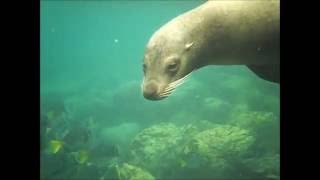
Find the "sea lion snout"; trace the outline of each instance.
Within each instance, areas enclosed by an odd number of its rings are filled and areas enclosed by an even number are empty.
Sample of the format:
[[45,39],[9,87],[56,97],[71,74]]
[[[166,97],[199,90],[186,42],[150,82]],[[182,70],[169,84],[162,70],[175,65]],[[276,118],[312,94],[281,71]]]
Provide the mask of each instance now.
[[157,99],[158,95],[158,88],[159,90],[157,83],[155,81],[152,81],[148,82],[148,83],[144,85],[143,91],[143,95],[146,99],[153,100],[157,100],[158,98]]

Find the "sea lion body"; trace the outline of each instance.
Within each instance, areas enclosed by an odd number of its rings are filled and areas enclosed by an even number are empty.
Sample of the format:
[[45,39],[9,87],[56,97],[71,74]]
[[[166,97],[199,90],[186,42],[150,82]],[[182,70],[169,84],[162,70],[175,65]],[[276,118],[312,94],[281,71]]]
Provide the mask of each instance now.
[[183,81],[184,77],[193,71],[207,65],[245,65],[263,79],[274,82],[279,82],[280,46],[280,5],[279,0],[260,0],[258,1],[209,1],[173,19],[156,31],[150,39],[145,50],[144,63],[144,80],[142,84],[144,95],[147,99],[154,100],[159,100],[168,96]]

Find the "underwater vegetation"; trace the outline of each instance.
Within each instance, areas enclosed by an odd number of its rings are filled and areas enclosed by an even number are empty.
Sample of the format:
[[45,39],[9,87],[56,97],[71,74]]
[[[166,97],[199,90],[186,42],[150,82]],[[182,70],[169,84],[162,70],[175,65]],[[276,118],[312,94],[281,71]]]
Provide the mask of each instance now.
[[127,180],[125,179],[134,180],[143,180],[141,179],[148,180],[155,180],[155,178],[148,172],[138,167],[125,163],[118,167],[116,168],[117,178],[120,180]]
[[131,149],[130,153],[133,164],[136,164],[155,173],[156,172],[162,174],[161,170],[162,171],[167,171],[171,169],[176,159],[180,149],[178,144],[181,140],[182,142],[181,129],[177,127],[171,123],[167,124],[163,124],[155,125],[140,132],[132,141],[130,149]]
[[[143,50],[149,35],[163,23],[184,11],[202,2],[198,1],[178,1],[174,2],[160,1],[150,1],[151,5],[146,5],[147,1],[136,2],[132,4],[110,0],[110,6],[99,1],[92,2],[78,1],[76,6],[73,1],[41,1],[41,41],[40,142],[40,180],[141,180],[194,179],[257,179],[280,179],[280,136],[279,123],[280,109],[279,86],[260,79],[244,66],[217,66],[207,67],[195,72],[167,98],[158,102],[146,101],[141,94],[141,62],[143,58]],[[151,17],[145,16],[147,10]],[[153,27],[144,27],[150,23]],[[144,11],[137,10],[144,7]]]
[[[150,103],[139,96],[139,85],[135,80],[112,90],[92,88],[83,94],[70,94],[59,99],[53,98],[51,103],[51,94],[42,94],[41,129],[41,179],[77,179],[81,178],[94,179],[175,179],[194,178],[221,179],[225,178],[238,179],[279,179],[280,169],[279,117],[276,108],[280,103],[273,102],[273,108],[261,110],[255,107],[254,102],[245,91],[233,94],[231,89],[241,86],[247,86],[257,92],[258,99],[277,99],[277,94],[267,94],[252,85],[237,83],[231,86],[231,82],[216,84],[217,89],[232,93],[228,96],[222,96],[209,93],[213,89],[205,88],[205,83],[197,78],[200,76],[194,75],[178,92],[167,99],[156,104]],[[267,100],[259,103],[261,105],[271,103]]]
[[[160,179],[166,179],[168,175],[177,178],[182,178],[191,171],[196,172],[201,172],[202,176],[205,172],[207,177],[216,178],[226,178],[235,167],[232,167],[235,161],[240,161],[249,150],[253,144],[255,140],[248,130],[233,126],[228,125],[214,124],[207,121],[203,121],[197,124],[187,124],[180,127],[170,123],[165,124],[165,123],[158,124],[144,130],[135,137],[131,144],[131,158],[130,162],[146,169],[150,171]],[[178,171],[182,175],[178,177]]]

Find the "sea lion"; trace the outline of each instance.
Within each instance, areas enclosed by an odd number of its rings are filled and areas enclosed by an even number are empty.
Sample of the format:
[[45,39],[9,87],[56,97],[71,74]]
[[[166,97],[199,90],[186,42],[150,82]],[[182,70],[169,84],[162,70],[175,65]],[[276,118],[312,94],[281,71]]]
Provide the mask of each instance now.
[[280,45],[280,4],[279,0],[261,0],[257,1],[251,0],[243,1],[208,1],[201,5],[191,10],[176,17],[164,25],[153,34],[146,46],[143,63],[144,78],[142,84],[142,89],[144,97],[150,100],[159,100],[169,96],[177,86],[183,83],[184,79],[193,71],[202,67],[209,65],[245,65],[261,78],[270,81],[279,83]]

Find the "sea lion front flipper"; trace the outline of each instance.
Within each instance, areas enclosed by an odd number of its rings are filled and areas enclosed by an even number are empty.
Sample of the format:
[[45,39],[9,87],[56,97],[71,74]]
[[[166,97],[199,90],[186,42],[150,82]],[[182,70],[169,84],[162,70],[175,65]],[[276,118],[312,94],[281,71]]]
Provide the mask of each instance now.
[[256,75],[265,80],[277,83],[280,83],[280,69],[279,65],[247,65],[248,68],[256,74]]

